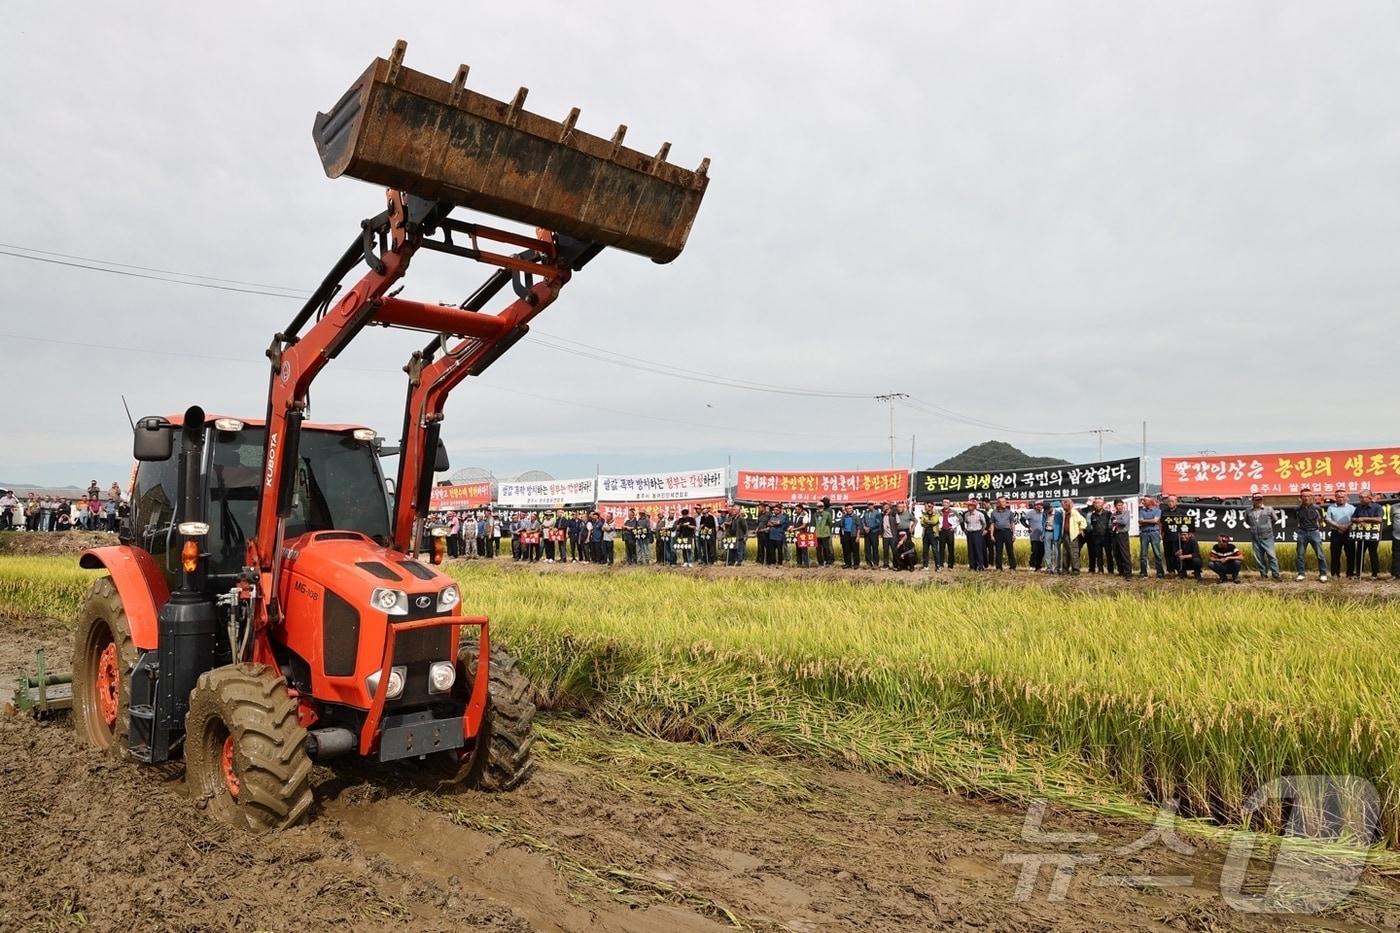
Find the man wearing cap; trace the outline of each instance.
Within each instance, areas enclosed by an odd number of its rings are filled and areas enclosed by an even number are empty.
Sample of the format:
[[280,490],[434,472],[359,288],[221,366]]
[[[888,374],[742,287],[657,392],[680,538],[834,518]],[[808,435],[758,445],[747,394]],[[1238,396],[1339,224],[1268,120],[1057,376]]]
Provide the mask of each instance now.
[[1333,504],[1326,506],[1324,515],[1325,523],[1330,532],[1329,546],[1331,574],[1338,577],[1343,571],[1343,556],[1345,559],[1345,572],[1347,577],[1359,576],[1355,552],[1350,534],[1356,508],[1350,504],[1348,494],[1339,488],[1334,494]]
[[817,549],[817,566],[832,566],[834,562],[834,552],[832,546],[833,525],[832,520],[832,512],[829,498],[824,497],[821,501],[820,508],[814,510],[815,514],[815,529]]
[[1356,576],[1360,576],[1368,559],[1372,578],[1379,577],[1379,540],[1384,511],[1383,507],[1374,501],[1374,497],[1369,491],[1360,493],[1360,504],[1356,507],[1353,518],[1353,547],[1356,557]]
[[1162,513],[1153,497],[1144,497],[1138,511],[1139,533],[1139,576],[1145,578],[1148,574],[1148,556],[1151,551],[1157,578],[1163,577],[1165,572],[1161,532]]
[[1252,551],[1261,579],[1267,576],[1277,581],[1281,579],[1275,547],[1275,525],[1278,515],[1273,508],[1264,504],[1264,497],[1258,493],[1254,493],[1251,500],[1252,504],[1245,514],[1245,524],[1250,534]]
[[1131,530],[1131,515],[1124,500],[1119,499],[1114,502],[1111,526],[1111,539],[1113,559],[1109,564],[1110,573],[1114,568],[1123,579],[1132,579],[1130,534]]
[[861,522],[864,535],[865,553],[865,566],[869,569],[878,569],[880,562],[880,547],[883,524],[883,513],[881,509],[872,505],[865,508],[861,516]]
[[1000,572],[1003,568],[1003,551],[1006,556],[1008,569],[1013,572],[1017,569],[1015,550],[1014,528],[1017,521],[1017,516],[1005,497],[999,497],[994,508],[990,512],[988,516],[993,536],[993,557],[996,570]]
[[1192,525],[1184,525],[1179,531],[1177,537],[1178,544],[1176,553],[1178,577],[1185,579],[1188,573],[1192,574],[1198,582],[1202,582],[1202,569],[1204,565],[1200,549],[1200,543],[1197,539]]
[[840,535],[843,564],[845,569],[858,569],[860,563],[859,544],[859,538],[860,520],[854,513],[852,506],[847,503],[843,508],[838,520],[838,526]]
[[1169,575],[1176,573],[1179,569],[1176,563],[1180,534],[1183,528],[1194,525],[1194,520],[1188,511],[1180,506],[1178,497],[1174,495],[1165,496],[1165,502],[1162,508],[1161,527],[1166,568]]
[[1240,583],[1240,574],[1243,561],[1243,555],[1234,544],[1230,536],[1221,534],[1211,550],[1209,568],[1216,573],[1220,582],[1229,581],[1236,584]]
[[974,571],[983,571],[987,569],[986,558],[986,538],[988,525],[987,514],[980,509],[977,499],[969,499],[966,508],[961,517],[961,524],[968,543],[968,558],[969,568]]
[[951,500],[944,498],[939,511],[939,529],[937,547],[935,551],[935,569],[940,570],[945,566],[951,571],[955,565],[955,555],[956,533],[958,522],[958,517]]
[[653,560],[652,542],[653,543],[652,525],[649,513],[644,509],[639,511],[634,529],[634,537],[636,541],[637,559],[639,564],[651,564]]
[[1087,528],[1087,522],[1083,515],[1076,509],[1073,499],[1067,497],[1062,500],[1062,516],[1059,529],[1061,554],[1059,567],[1060,573],[1080,574],[1080,544]]

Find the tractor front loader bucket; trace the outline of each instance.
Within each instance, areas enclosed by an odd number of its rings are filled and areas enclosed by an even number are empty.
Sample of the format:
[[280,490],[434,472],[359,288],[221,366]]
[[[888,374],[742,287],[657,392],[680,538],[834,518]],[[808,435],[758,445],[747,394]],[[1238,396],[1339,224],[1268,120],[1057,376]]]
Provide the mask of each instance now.
[[462,65],[450,83],[402,66],[405,44],[400,41],[388,60],[377,57],[329,112],[318,114],[312,132],[328,177],[345,175],[428,199],[440,200],[667,262],[681,253],[707,185],[708,158],[693,172],[668,163],[669,142],[653,156],[622,146],[625,125],[609,140],[576,129],[577,107],[562,123],[524,110],[525,87],[507,104],[465,88],[468,68]]

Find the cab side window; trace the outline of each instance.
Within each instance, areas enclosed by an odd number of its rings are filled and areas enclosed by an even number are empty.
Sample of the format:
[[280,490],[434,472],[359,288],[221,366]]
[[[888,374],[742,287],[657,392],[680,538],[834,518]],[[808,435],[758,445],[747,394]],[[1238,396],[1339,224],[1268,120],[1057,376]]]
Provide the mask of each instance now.
[[172,457],[164,462],[144,462],[139,465],[133,498],[132,519],[132,535],[138,545],[148,551],[165,574],[173,581],[178,569],[178,560],[173,551],[179,546],[174,528],[177,498],[178,458]]

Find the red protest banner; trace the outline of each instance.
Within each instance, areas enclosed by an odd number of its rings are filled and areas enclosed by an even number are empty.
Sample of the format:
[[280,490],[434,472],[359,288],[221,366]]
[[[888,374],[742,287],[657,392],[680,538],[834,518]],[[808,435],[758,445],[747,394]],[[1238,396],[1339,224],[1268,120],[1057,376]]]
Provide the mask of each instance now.
[[430,511],[445,511],[480,508],[491,505],[491,485],[489,481],[462,484],[440,485],[432,487],[430,493]]
[[1374,491],[1383,492],[1400,490],[1400,447],[1389,447],[1315,452],[1254,454],[1222,456],[1162,458],[1162,485],[1164,494],[1201,497],[1243,497],[1257,492],[1266,495],[1295,495],[1305,486],[1316,492],[1344,491],[1349,492]]
[[889,503],[906,501],[909,497],[910,483],[909,472],[901,470],[785,472],[739,470],[737,476],[735,499],[742,502],[771,503],[816,502],[825,497],[834,503]]

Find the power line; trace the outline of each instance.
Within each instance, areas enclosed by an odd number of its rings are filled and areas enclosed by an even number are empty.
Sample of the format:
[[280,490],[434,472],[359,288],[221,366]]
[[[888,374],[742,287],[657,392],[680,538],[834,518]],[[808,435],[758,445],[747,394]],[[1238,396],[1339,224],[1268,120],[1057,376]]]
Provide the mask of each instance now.
[[131,277],[174,284],[247,294],[262,295],[286,299],[301,300],[298,296],[257,288],[247,288],[213,283],[172,278],[115,268],[111,268],[0,249],[0,254],[31,261]]
[[6,243],[0,243],[0,249],[20,250],[27,253],[34,253],[108,266],[172,275],[186,278],[201,279],[215,282],[295,293],[300,297],[307,297],[311,294],[306,288],[275,286],[264,283],[236,280],[150,267],[82,256]]
[[657,365],[635,360],[611,358],[600,354],[612,351],[589,352],[581,349],[558,345],[547,339],[540,339],[539,332],[532,330],[533,343],[544,348],[638,371],[694,382],[744,390],[802,397],[836,399],[869,399],[875,396],[868,394],[846,393],[762,384],[674,367]]
[[[731,433],[740,433],[769,436],[811,438],[810,433],[777,431],[768,429],[752,429],[683,420],[668,416],[656,416],[582,402],[572,399],[543,395],[478,380],[475,385],[489,390],[637,419]],[[183,359],[239,363],[263,363],[260,359],[244,358],[125,346],[0,332],[0,338],[33,341],[103,351],[138,353]],[[399,375],[393,370],[338,365],[335,370],[385,375]]]

